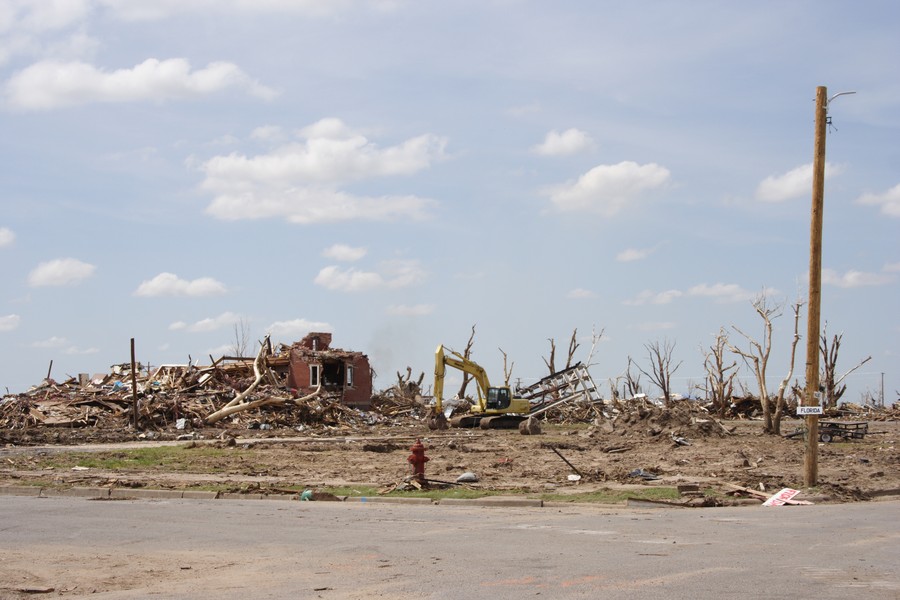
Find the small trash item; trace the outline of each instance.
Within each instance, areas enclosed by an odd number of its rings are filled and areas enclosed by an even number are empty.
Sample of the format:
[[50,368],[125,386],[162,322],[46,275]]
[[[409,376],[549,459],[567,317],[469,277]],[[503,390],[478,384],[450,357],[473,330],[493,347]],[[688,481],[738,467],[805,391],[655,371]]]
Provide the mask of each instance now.
[[313,499],[313,494],[314,494],[313,490],[307,489],[302,492],[300,496],[300,501],[312,501]]
[[272,425],[267,423],[264,423],[259,425],[259,429],[262,430],[270,430],[272,429]]
[[179,430],[183,430],[186,428],[187,424],[187,419],[185,418],[180,418],[176,420],[176,429]]
[[672,434],[672,438],[676,445],[685,446],[690,446],[691,444],[686,438]]
[[572,482],[576,482],[581,480],[581,475],[577,474],[571,474],[567,476],[567,480]]
[[472,472],[466,472],[459,476],[456,480],[457,483],[474,483],[479,481],[479,480],[476,474]]
[[636,469],[627,474],[631,477],[640,477],[646,480],[658,480],[659,476],[652,473],[646,471],[641,468]]

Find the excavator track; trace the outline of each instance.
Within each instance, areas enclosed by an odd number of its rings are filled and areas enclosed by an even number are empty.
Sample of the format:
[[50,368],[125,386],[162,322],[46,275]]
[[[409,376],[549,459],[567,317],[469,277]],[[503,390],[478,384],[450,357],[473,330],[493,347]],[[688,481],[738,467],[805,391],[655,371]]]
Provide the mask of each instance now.
[[520,423],[528,418],[528,415],[509,414],[501,415],[482,417],[478,425],[482,429],[514,429],[518,428]]

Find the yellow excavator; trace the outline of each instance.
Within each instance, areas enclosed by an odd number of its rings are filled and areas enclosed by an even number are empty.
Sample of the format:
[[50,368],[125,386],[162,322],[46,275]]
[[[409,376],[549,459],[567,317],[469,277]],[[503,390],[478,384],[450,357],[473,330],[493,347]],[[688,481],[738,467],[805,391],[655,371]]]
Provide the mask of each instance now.
[[444,345],[438,345],[435,356],[434,384],[433,388],[435,403],[432,416],[428,420],[429,429],[445,429],[448,425],[448,420],[443,408],[443,392],[445,369],[450,366],[470,375],[477,385],[477,400],[468,413],[450,419],[449,425],[455,427],[479,427],[483,429],[502,428],[516,428],[521,421],[528,418],[531,408],[529,400],[524,398],[515,398],[509,386],[492,386],[484,369],[479,365],[454,351],[446,349],[453,356],[446,356]]

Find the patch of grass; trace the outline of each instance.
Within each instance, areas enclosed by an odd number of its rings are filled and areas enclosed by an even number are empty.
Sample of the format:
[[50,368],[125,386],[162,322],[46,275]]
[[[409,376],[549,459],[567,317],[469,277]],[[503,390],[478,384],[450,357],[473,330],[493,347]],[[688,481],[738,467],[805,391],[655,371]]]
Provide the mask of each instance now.
[[71,468],[75,466],[96,469],[121,471],[163,469],[175,471],[187,471],[191,469],[192,464],[207,459],[220,459],[226,456],[231,457],[242,451],[208,447],[187,448],[179,446],[167,446],[130,449],[107,452],[69,452],[42,456],[35,466],[39,468]]
[[546,501],[611,504],[623,503],[628,498],[634,498],[646,500],[673,500],[681,497],[676,487],[658,487],[654,486],[638,489],[619,489],[605,488],[591,492],[571,494],[540,494],[540,498]]
[[[634,498],[650,500],[671,500],[681,498],[675,487],[650,487],[638,489],[617,489],[605,488],[597,491],[571,494],[535,493],[522,490],[489,490],[468,488],[460,486],[443,489],[408,491],[393,491],[383,495],[391,497],[426,498],[437,500],[446,498],[455,499],[475,499],[501,495],[506,496],[520,496],[558,502],[615,504],[622,503],[628,498]],[[380,495],[378,488],[354,487],[316,488],[316,491],[331,493],[338,496],[366,496],[370,497]]]
[[510,492],[506,492],[487,490],[483,490],[460,487],[452,487],[447,489],[435,490],[409,491],[397,491],[391,492],[386,496],[416,498],[429,498],[433,500],[446,498],[461,499],[475,499],[498,495],[510,495]]

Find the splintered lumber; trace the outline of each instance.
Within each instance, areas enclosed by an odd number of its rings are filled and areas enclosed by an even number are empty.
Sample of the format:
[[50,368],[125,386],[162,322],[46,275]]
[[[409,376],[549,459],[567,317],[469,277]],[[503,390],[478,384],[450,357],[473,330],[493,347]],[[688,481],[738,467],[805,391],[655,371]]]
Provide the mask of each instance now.
[[205,421],[208,425],[216,422],[229,415],[245,410],[274,403],[272,398],[245,403],[241,404],[246,397],[250,395],[253,391],[267,375],[271,377],[268,367],[265,362],[269,346],[268,344],[269,336],[266,336],[254,361],[253,368],[255,379],[248,388],[238,395],[221,409],[208,416]]

